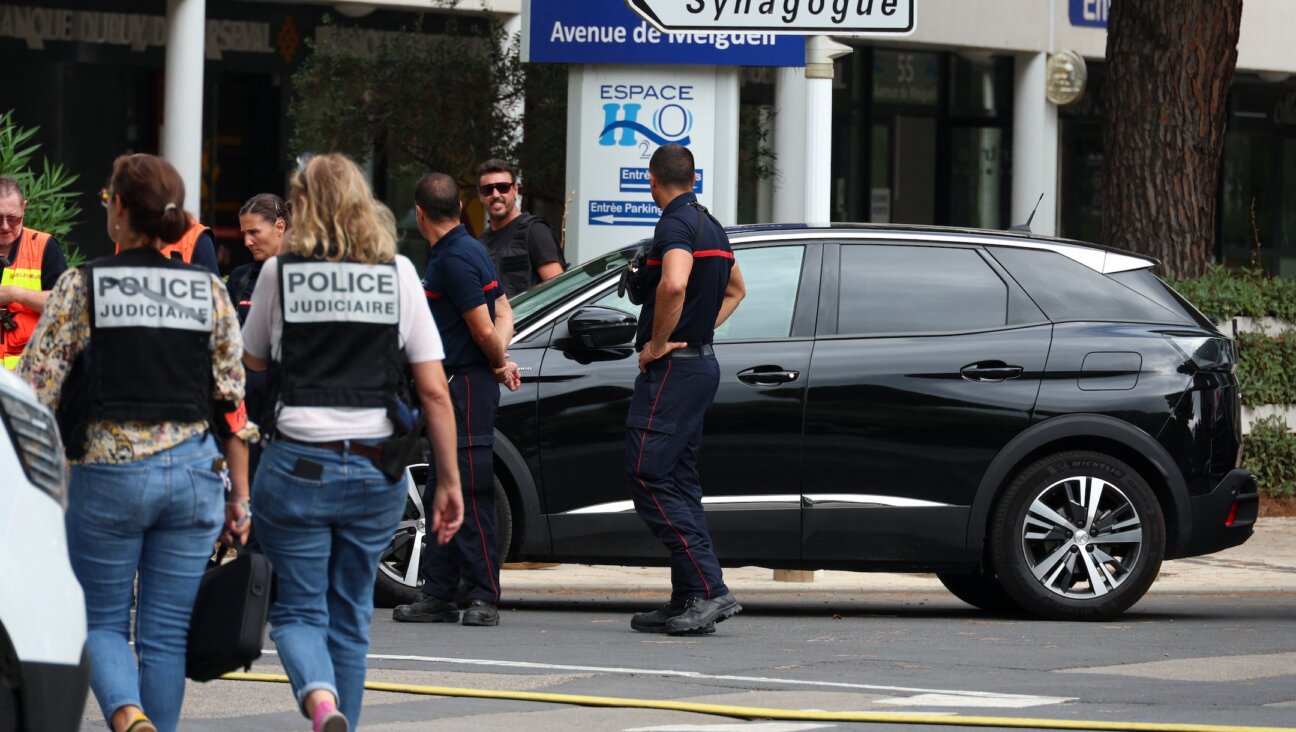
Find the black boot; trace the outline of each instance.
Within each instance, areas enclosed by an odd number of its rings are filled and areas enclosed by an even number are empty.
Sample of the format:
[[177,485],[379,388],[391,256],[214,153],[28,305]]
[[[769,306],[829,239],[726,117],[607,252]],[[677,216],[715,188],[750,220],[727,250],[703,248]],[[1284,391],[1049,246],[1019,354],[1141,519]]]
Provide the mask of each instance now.
[[398,605],[393,611],[392,616],[394,621],[401,622],[443,623],[454,623],[459,621],[459,612],[454,603],[446,600],[425,595],[421,595],[419,600],[410,604]]
[[[631,624],[632,630],[648,633],[665,633],[668,621],[684,612],[686,606],[667,603],[651,611],[637,613],[632,616]],[[714,622],[697,631],[697,635],[715,632]]]
[[499,624],[500,617],[496,606],[483,600],[471,600],[468,607],[464,612],[462,624],[466,626],[495,626]]
[[740,612],[742,608],[731,593],[722,596],[708,599],[695,597],[689,599],[680,613],[668,619],[663,630],[670,635],[687,635],[714,632],[714,624],[725,620]]

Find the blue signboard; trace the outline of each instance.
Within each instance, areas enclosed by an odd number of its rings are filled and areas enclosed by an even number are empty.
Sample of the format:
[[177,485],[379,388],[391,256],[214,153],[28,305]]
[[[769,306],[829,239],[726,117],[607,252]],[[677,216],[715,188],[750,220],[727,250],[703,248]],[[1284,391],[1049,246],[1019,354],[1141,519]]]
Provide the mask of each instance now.
[[[620,167],[619,172],[619,192],[639,192],[646,193],[650,192],[650,188],[648,176],[648,167]],[[704,171],[698,168],[695,172],[695,182],[693,190],[694,194],[703,194]]]
[[662,212],[653,201],[616,200],[590,200],[589,205],[589,225],[631,226],[655,226]]
[[1071,25],[1075,26],[1105,28],[1108,26],[1108,19],[1111,0],[1069,0],[1069,18]]
[[800,67],[805,63],[805,42],[803,36],[737,32],[665,33],[653,28],[631,11],[623,0],[530,0],[524,10],[524,60],[532,62],[567,63]]

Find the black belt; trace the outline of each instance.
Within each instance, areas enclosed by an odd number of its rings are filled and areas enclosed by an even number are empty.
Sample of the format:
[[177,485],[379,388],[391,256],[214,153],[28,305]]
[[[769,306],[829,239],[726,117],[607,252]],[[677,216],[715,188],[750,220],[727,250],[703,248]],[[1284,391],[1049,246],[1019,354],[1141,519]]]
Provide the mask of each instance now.
[[352,453],[373,460],[379,460],[382,456],[382,448],[378,446],[367,444],[353,440],[349,441],[340,440],[320,442],[310,442],[286,437],[281,434],[276,439],[283,442],[309,447],[333,451],[339,454]]
[[689,346],[678,348],[667,354],[666,358],[681,359],[691,359],[714,356],[714,351],[713,346],[708,344],[697,346]]

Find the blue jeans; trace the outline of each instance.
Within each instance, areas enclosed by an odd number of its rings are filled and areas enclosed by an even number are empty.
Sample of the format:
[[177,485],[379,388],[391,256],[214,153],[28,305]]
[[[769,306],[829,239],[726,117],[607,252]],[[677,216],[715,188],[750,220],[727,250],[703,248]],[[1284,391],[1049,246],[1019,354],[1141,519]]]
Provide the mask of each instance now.
[[368,635],[373,612],[373,591],[380,552],[389,544],[404,509],[408,489],[403,479],[391,483],[366,457],[277,440],[270,443],[263,453],[252,493],[253,510],[261,547],[277,573],[277,599],[270,611],[271,634],[300,707],[307,694],[322,689],[331,692],[354,729],[358,723],[367,667]]
[[[162,732],[176,730],[185,689],[185,653],[190,618],[199,582],[224,519],[223,483],[211,464],[219,454],[213,437],[204,434],[141,460],[127,463],[74,465],[71,469],[66,527],[71,564],[85,594],[88,628],[87,651],[91,667],[90,684],[106,719],[124,705],[141,706]],[[129,646],[131,610],[137,572],[139,581],[134,650]]]

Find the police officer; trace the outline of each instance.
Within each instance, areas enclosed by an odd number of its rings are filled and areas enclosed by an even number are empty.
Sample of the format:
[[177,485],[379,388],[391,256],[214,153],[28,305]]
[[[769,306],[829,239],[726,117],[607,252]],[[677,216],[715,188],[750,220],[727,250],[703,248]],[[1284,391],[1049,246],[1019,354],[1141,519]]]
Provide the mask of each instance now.
[[649,161],[650,194],[662,210],[647,260],[647,273],[660,281],[647,291],[642,307],[636,341],[640,364],[627,420],[626,468],[636,512],[671,553],[672,599],[658,609],[633,615],[631,626],[636,631],[682,635],[714,632],[715,624],[741,611],[741,607],[726,587],[705,520],[698,466],[704,414],[713,400],[719,383],[719,369],[712,346],[714,330],[732,314],[746,291],[724,228],[698,203],[693,192],[695,173],[692,153],[682,145],[670,144],[659,147]]
[[[240,364],[238,322],[220,280],[214,274],[164,257],[159,250],[181,237],[187,225],[183,210],[184,184],[174,167],[156,156],[137,154],[117,158],[105,195],[109,235],[123,244],[121,252],[66,272],[55,285],[18,369],[45,403],[56,407],[70,466],[67,518],[68,555],[85,595],[91,685],[111,730],[175,731],[183,701],[186,635],[201,577],[223,522],[226,539],[247,534],[249,522],[245,440],[254,434],[242,405],[244,374]],[[227,458],[232,489],[227,495],[221,473]],[[129,644],[133,603],[135,647]]]
[[284,253],[265,261],[244,328],[245,364],[258,370],[270,365],[271,441],[260,462],[253,501],[261,547],[276,571],[278,595],[270,611],[271,635],[290,679],[296,704],[318,730],[345,730],[360,723],[377,566],[404,509],[409,487],[404,472],[410,446],[417,456],[418,436],[404,399],[408,368],[427,415],[433,449],[438,456],[438,491],[427,496],[429,535],[444,543],[458,527],[463,509],[454,452],[453,412],[442,366],[443,346],[420,294],[416,267],[396,251],[396,224],[389,210],[374,198],[360,167],[340,154],[313,156],[290,180],[290,199],[297,216],[287,238]]
[[467,626],[496,626],[499,621],[499,561],[495,528],[496,505],[492,463],[494,419],[500,396],[497,381],[515,391],[519,384],[517,365],[507,361],[506,347],[513,335],[513,314],[485,248],[460,223],[461,205],[457,183],[448,175],[433,173],[422,176],[415,188],[416,216],[420,232],[432,245],[423,283],[426,298],[442,337],[458,436],[458,464],[463,488],[465,518],[463,527],[449,544],[438,547],[429,542],[421,557],[422,596],[418,601],[395,608],[392,617],[399,622],[459,622],[460,614],[453,600],[461,580],[467,585],[469,605],[461,620]]
[[483,233],[482,241],[486,246],[503,284],[505,295],[511,298],[536,285],[559,275],[565,270],[563,255],[547,222],[534,214],[522,213],[518,205],[519,184],[516,169],[503,159],[493,158],[478,166],[478,192],[489,219],[489,226]]
[[50,234],[22,227],[27,203],[16,180],[7,176],[0,176],[0,360],[4,367],[11,370],[15,368],[26,344],[31,337],[49,294],[58,278],[68,268],[57,241]]

